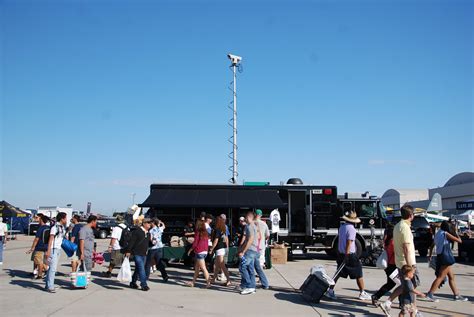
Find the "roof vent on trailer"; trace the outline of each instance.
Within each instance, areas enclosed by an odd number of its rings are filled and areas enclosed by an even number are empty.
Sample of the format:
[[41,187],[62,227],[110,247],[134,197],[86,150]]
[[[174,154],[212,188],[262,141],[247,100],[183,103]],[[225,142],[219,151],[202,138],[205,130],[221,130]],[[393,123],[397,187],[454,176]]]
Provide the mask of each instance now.
[[299,178],[290,178],[287,182],[286,184],[289,185],[303,185],[303,181]]

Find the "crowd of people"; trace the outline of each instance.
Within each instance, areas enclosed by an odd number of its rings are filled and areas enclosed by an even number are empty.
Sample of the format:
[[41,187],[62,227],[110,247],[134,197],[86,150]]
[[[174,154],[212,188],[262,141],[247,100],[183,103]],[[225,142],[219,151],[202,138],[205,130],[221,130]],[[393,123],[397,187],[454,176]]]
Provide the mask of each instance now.
[[[343,221],[339,229],[338,252],[337,264],[339,273],[335,279],[335,283],[341,277],[355,279],[359,290],[359,300],[371,300],[374,306],[379,306],[386,315],[390,316],[392,302],[398,297],[400,308],[399,316],[420,316],[416,304],[416,297],[418,296],[432,302],[438,301],[433,294],[447,277],[453,294],[453,301],[468,301],[459,292],[456,286],[454,275],[452,271],[452,266],[455,262],[450,245],[452,241],[462,243],[455,229],[448,221],[443,221],[434,238],[434,243],[430,251],[430,262],[433,250],[436,249],[436,277],[429,291],[425,294],[417,289],[420,285],[420,278],[416,260],[414,238],[411,228],[411,223],[414,218],[414,208],[408,204],[401,208],[402,220],[394,226],[389,225],[385,230],[383,246],[387,256],[387,264],[385,270],[387,281],[375,294],[371,295],[365,291],[362,264],[356,254],[355,242],[356,238],[356,231],[354,225],[361,222],[354,211],[349,212],[342,217]],[[332,300],[337,298],[334,289],[336,285],[332,285],[325,295]],[[382,297],[394,288],[387,300],[379,302]],[[400,285],[395,288],[397,279]]]
[[[355,225],[361,222],[356,213],[352,211],[348,212],[343,216],[339,230],[336,284],[339,278],[350,278],[356,280],[360,300],[371,300],[373,305],[380,307],[388,317],[393,303],[397,297],[401,306],[399,316],[419,316],[415,298],[421,297],[428,301],[435,302],[439,301],[434,294],[443,284],[448,283],[455,301],[466,301],[457,288],[452,267],[455,261],[451,248],[453,242],[462,243],[455,227],[447,221],[442,222],[434,237],[434,243],[430,250],[429,260],[435,270],[435,279],[426,293],[419,291],[420,279],[416,261],[414,241],[411,224],[414,218],[414,208],[406,204],[400,209],[402,220],[394,226],[390,225],[386,228],[383,241],[383,247],[386,254],[386,282],[372,295],[366,292],[362,264],[357,255]],[[268,226],[262,219],[262,210],[246,212],[245,217],[240,217],[234,241],[231,240],[226,214],[222,214],[214,219],[213,215],[202,213],[196,222],[189,221],[183,230],[183,240],[187,255],[193,259],[189,264],[194,267],[193,278],[186,285],[193,288],[202,273],[207,288],[220,281],[227,287],[232,286],[234,282],[226,265],[230,245],[236,245],[238,249],[240,280],[240,294],[244,295],[255,294],[257,287],[256,275],[263,289],[269,289],[269,282],[264,271],[265,251],[271,236]],[[97,225],[97,216],[89,215],[86,224],[81,223],[79,216],[72,216],[69,226],[66,213],[59,212],[54,220],[42,215],[38,215],[39,227],[30,249],[34,278],[45,279],[45,290],[52,293],[56,292],[55,279],[64,238],[76,245],[77,250],[70,258],[72,272],[82,271],[87,272],[93,270],[95,255],[94,229]],[[104,278],[111,278],[113,270],[121,265],[125,258],[133,259],[135,266],[129,286],[133,289],[150,290],[148,283],[151,273],[159,271],[164,283],[168,282],[169,276],[164,263],[164,245],[162,239],[163,233],[166,228],[165,223],[158,219],[143,218],[137,229],[133,230],[126,225],[123,216],[117,216],[116,225],[112,231],[108,249],[110,259],[107,271],[101,273]],[[6,241],[4,228],[0,226],[0,265],[2,261],[2,249]],[[330,299],[337,299],[334,283],[325,295]],[[390,295],[384,302],[380,299],[391,291]]]
[[[54,294],[57,289],[54,283],[64,241],[66,239],[75,244],[76,251],[70,256],[71,272],[89,272],[93,269],[96,246],[94,232],[97,226],[97,217],[91,214],[84,225],[79,216],[75,214],[68,224],[66,213],[60,212],[53,220],[41,214],[37,215],[39,226],[31,247],[27,252],[33,262],[33,274],[35,279],[45,279],[45,290]],[[129,286],[133,289],[150,290],[148,283],[151,273],[159,271],[164,283],[168,281],[169,277],[164,262],[164,245],[162,239],[163,233],[166,228],[165,223],[158,219],[143,218],[138,227],[133,230],[125,224],[124,218],[119,215],[116,219],[116,225],[112,230],[108,250],[110,257],[108,269],[102,273],[102,277],[111,278],[114,269],[121,266],[125,258],[133,259],[135,266]],[[223,285],[228,287],[233,285],[226,263],[231,242],[225,213],[215,218],[211,215],[203,213],[195,223],[191,221],[185,226],[183,239],[188,256],[193,256],[193,260],[190,264],[194,267],[194,277],[185,285],[193,287],[202,270],[207,288],[219,281],[224,281]],[[263,270],[265,258],[264,253],[270,237],[270,232],[266,223],[261,220],[262,210],[248,211],[245,217],[241,217],[237,237],[238,253],[240,265],[239,270],[241,274],[240,293],[244,295],[256,293],[256,273],[262,285],[262,289],[269,289],[269,282]]]

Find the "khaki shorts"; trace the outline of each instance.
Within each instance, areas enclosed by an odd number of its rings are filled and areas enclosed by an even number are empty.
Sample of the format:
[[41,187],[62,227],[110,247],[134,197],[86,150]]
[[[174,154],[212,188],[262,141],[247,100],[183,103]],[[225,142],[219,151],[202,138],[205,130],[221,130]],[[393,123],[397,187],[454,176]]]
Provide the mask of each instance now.
[[416,305],[414,304],[404,304],[402,308],[403,313],[409,315],[417,312]]
[[34,253],[33,260],[36,265],[39,265],[46,264],[45,253],[44,251],[35,251]]
[[110,265],[116,266],[120,266],[122,263],[124,258],[124,254],[121,253],[121,250],[112,250],[110,256]]

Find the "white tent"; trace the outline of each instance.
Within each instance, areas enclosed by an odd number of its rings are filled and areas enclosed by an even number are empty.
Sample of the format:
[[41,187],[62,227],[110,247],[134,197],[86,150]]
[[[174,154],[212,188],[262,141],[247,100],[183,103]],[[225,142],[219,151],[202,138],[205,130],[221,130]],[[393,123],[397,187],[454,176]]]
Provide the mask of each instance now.
[[465,221],[469,223],[473,223],[474,215],[474,210],[467,210],[461,214],[455,215],[453,217],[458,220],[463,221]]

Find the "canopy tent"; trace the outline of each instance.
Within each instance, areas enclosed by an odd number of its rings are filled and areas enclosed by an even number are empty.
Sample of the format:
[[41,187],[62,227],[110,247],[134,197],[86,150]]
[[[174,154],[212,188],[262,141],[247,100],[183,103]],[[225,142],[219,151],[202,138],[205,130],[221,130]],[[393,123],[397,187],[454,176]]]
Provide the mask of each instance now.
[[10,225],[10,230],[18,230],[25,233],[25,229],[27,230],[29,222],[30,213],[24,211],[14,206],[3,200],[0,203],[0,217],[3,217]]
[[474,210],[468,210],[460,214],[452,216],[457,220],[464,221],[465,221],[469,223],[472,223],[474,218]]

